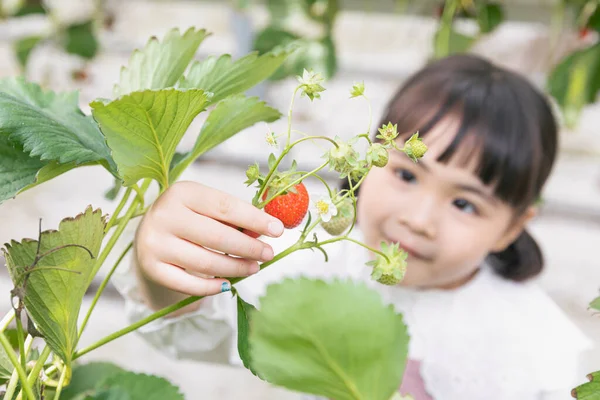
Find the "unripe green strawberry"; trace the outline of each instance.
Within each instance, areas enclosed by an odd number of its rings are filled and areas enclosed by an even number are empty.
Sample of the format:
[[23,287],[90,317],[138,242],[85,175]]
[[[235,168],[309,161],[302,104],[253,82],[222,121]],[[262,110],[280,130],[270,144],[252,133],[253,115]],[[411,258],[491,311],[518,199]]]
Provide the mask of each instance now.
[[337,146],[331,148],[329,152],[324,156],[328,158],[330,168],[342,174],[345,174],[344,177],[352,170],[353,165],[360,155],[353,148],[351,143],[342,141],[340,138],[336,137],[335,140]]
[[[309,205],[309,196],[304,184],[299,183],[286,193],[278,196],[265,205],[264,210],[269,214],[281,220],[285,228],[290,229],[294,228],[301,224],[302,221],[307,213]],[[267,190],[263,195],[263,200],[267,199],[269,190]]]
[[327,222],[321,222],[321,225],[326,232],[333,236],[338,236],[348,229],[352,223],[354,219],[354,208],[352,200],[349,198],[344,198],[341,204],[337,205],[338,214],[334,216]]
[[381,168],[388,164],[389,156],[388,151],[385,146],[379,143],[373,143],[369,148],[367,152],[367,162],[371,163],[374,166]]
[[367,263],[367,265],[373,266],[373,271],[371,275],[372,279],[380,283],[387,285],[396,285],[403,279],[406,271],[406,263],[407,253],[400,249],[398,243],[388,244],[382,241],[381,248],[381,252],[387,256],[387,259],[380,254],[377,254],[376,259]]
[[402,149],[404,153],[408,156],[415,162],[420,158],[424,156],[428,149],[428,147],[422,142],[422,138],[419,138],[418,133],[413,134],[410,139],[406,141],[403,149]]

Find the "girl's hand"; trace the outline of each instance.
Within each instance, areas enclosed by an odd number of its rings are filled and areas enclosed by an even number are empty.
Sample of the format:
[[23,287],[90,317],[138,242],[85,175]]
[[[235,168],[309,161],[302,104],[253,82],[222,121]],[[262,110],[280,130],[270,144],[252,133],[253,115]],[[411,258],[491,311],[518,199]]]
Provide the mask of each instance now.
[[198,183],[188,182],[176,182],[160,196],[145,215],[137,231],[135,242],[135,250],[141,275],[156,284],[187,295],[206,296],[230,290],[230,283],[225,279],[214,277],[240,277],[252,275],[260,270],[257,261],[268,261],[274,257],[273,249],[267,244],[251,236],[252,232],[278,238],[284,231],[283,223],[250,204],[233,196]]

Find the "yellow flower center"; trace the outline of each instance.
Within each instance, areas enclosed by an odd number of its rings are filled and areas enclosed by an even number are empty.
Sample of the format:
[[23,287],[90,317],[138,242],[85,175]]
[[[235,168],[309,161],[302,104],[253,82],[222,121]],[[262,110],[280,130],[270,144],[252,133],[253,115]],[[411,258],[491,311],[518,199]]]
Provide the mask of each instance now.
[[321,215],[326,214],[329,212],[329,205],[326,201],[322,200],[318,200],[320,201],[317,201],[316,206],[317,210]]

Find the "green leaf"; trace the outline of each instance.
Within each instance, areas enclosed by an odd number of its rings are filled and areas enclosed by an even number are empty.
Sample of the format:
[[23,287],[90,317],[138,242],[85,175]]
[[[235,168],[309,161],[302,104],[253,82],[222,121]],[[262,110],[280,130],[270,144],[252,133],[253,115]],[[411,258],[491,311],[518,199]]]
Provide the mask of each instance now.
[[51,179],[77,166],[73,163],[65,164],[59,164],[55,162],[46,163],[41,161],[37,158],[31,157],[23,151],[21,144],[10,143],[7,136],[0,134],[0,204],[5,201],[27,190]]
[[587,375],[589,382],[581,385],[573,389],[571,393],[574,398],[581,400],[600,400],[600,371],[598,371]]
[[339,11],[339,0],[304,0],[303,3],[306,15],[313,20],[324,25],[328,30],[332,29],[336,17]]
[[120,179],[115,179],[114,182],[113,186],[109,190],[105,192],[105,198],[109,200],[115,200],[122,188],[122,183]]
[[171,173],[171,180],[175,180],[188,165],[201,155],[230,138],[239,132],[261,121],[271,122],[280,118],[281,114],[275,109],[268,106],[255,97],[248,98],[241,94],[229,97],[219,103],[211,112],[204,123],[193,149],[174,168]]
[[501,4],[495,3],[488,3],[482,5],[478,11],[477,20],[481,33],[489,33],[496,29],[500,25],[504,19],[504,12]]
[[272,80],[279,80],[291,76],[301,75],[304,69],[308,70],[312,69],[320,73],[327,79],[331,78],[337,72],[337,58],[335,46],[331,36],[327,35],[320,39],[302,39],[298,36],[283,29],[271,27],[267,27],[258,34],[255,40],[254,48],[260,53],[264,53],[277,47],[286,46],[296,50],[289,55],[284,63],[271,77]]
[[184,396],[180,393],[178,388],[166,380],[162,378],[154,376],[142,374],[138,374],[131,372],[124,372],[119,374],[113,375],[104,380],[99,386],[100,389],[118,389],[128,394],[131,399],[158,400],[184,400]]
[[274,168],[277,161],[277,158],[274,153],[270,153],[269,157],[268,158],[268,164],[269,170],[272,170]]
[[114,93],[117,97],[137,91],[149,89],[162,89],[174,86],[182,76],[201,43],[208,35],[205,30],[197,30],[191,28],[181,35],[178,29],[172,29],[160,43],[155,36],[150,39],[144,49],[135,51],[130,58],[128,67],[122,67],[119,85],[115,86]]
[[475,43],[475,38],[470,36],[465,35],[455,31],[451,25],[442,24],[434,36],[434,56],[439,59],[454,54],[466,52]]
[[103,390],[100,391],[96,391],[91,394],[83,394],[73,399],[74,400],[135,400],[127,392],[122,389],[118,388],[112,388]]
[[41,0],[25,0],[25,1],[14,15],[15,17],[19,17],[24,16],[35,14],[47,14],[46,10],[43,5]]
[[105,362],[90,362],[92,363],[78,365],[74,367],[72,377],[69,385],[63,391],[61,395],[61,399],[66,400],[73,400],[85,393],[93,393],[97,387],[107,379],[113,376],[124,372],[126,371],[114,364]]
[[94,24],[93,20],[83,22],[70,25],[65,29],[65,37],[64,46],[67,53],[74,54],[87,59],[91,59],[95,57],[99,48],[99,44],[94,31]]
[[215,103],[231,95],[244,92],[272,75],[282,64],[291,52],[287,50],[276,50],[259,56],[258,53],[252,53],[235,61],[231,61],[231,56],[225,55],[218,57],[209,57],[202,61],[193,63],[188,74],[180,83],[180,87],[201,89],[214,94],[210,103]]
[[0,385],[4,384],[5,382],[9,380],[13,372],[14,368],[3,347],[0,347]]
[[39,85],[27,82],[21,78],[0,79],[0,135],[8,135],[11,141],[21,143],[25,151],[33,157],[39,157],[41,161],[56,161],[62,164],[73,162],[78,165],[91,162],[101,162],[107,165],[111,173],[116,174],[116,167],[112,158],[104,137],[91,117],[84,115],[78,107],[78,92],[62,93],[55,93],[51,91],[43,91]]
[[44,38],[40,36],[30,36],[18,40],[13,44],[14,50],[18,61],[20,65],[23,69],[25,68],[30,55],[35,46]]
[[384,306],[379,295],[362,284],[349,281],[335,281],[331,283],[306,279],[289,280],[269,286],[265,296],[260,301],[260,312],[251,314],[250,350],[253,366],[266,381],[293,390],[310,393],[338,400],[388,400],[400,385],[406,363],[409,337],[402,316],[397,314],[391,306]]
[[595,11],[590,16],[587,22],[587,26],[594,30],[598,32],[600,32],[600,7],[596,7]]
[[561,108],[565,118],[565,122],[568,127],[574,127],[581,111],[586,104],[590,104],[595,102],[597,94],[600,89],[600,44],[596,44],[585,49],[574,52],[566,58],[551,71],[548,81],[547,86],[548,91],[555,99]]
[[[51,349],[57,355],[69,366],[77,341],[77,321],[83,297],[93,277],[91,273],[101,246],[106,221],[99,209],[93,212],[90,206],[85,211],[74,218],[67,218],[61,221],[58,229],[42,232],[39,256],[59,247],[60,249],[47,254],[39,260],[34,270],[29,270],[36,258],[38,241],[26,238],[21,242],[11,241],[3,251],[11,278],[16,288],[24,288],[25,292],[24,301],[27,312]],[[73,245],[84,246],[84,249]]]
[[589,307],[595,310],[600,311],[600,297],[599,297],[590,302]]
[[15,145],[10,145],[7,135],[0,135],[0,203],[1,203],[13,197],[23,189],[29,185],[35,182],[37,174],[45,164],[38,159],[30,156]]
[[271,20],[271,24],[274,26],[279,26],[284,24],[298,13],[303,13],[305,10],[302,3],[305,1],[303,0],[288,0],[284,1],[278,0],[267,0],[267,7],[270,14]]
[[209,96],[204,91],[193,89],[182,91],[174,89],[165,89],[160,91],[135,92],[108,103],[97,101],[91,102],[92,112],[107,140],[108,144],[112,150],[114,159],[118,166],[119,174],[123,179],[126,186],[132,185],[142,178],[151,178],[157,180],[165,189],[169,184],[169,168],[177,146],[194,118],[205,109]]
[[252,368],[250,351],[250,347],[248,339],[250,330],[251,318],[252,313],[256,312],[256,308],[251,304],[244,301],[238,294],[237,297],[237,315],[238,337],[238,351],[244,366],[254,374],[258,376],[258,373]]

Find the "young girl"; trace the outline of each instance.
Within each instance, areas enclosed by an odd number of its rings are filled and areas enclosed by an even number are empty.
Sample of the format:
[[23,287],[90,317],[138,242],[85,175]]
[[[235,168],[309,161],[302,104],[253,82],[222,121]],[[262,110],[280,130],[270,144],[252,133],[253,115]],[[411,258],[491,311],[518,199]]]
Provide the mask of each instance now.
[[[522,77],[472,55],[460,55],[433,62],[410,78],[391,101],[380,124],[397,124],[401,142],[417,130],[430,150],[417,164],[401,152],[391,151],[389,165],[371,170],[360,189],[358,204],[358,225],[354,235],[375,248],[381,241],[396,242],[409,253],[407,274],[399,286],[391,287],[369,281],[369,268],[364,265],[372,255],[354,243],[343,242],[327,249],[331,260],[326,265],[318,252],[298,252],[235,286],[245,300],[256,303],[267,285],[285,276],[306,275],[315,277],[348,276],[366,280],[404,314],[411,336],[408,366],[400,392],[412,394],[417,400],[523,400],[567,398],[578,379],[578,355],[589,343],[531,279],[542,271],[543,261],[540,249],[524,228],[536,213],[536,202],[553,166],[557,149],[557,128],[550,107],[543,96]],[[138,271],[136,280],[125,270],[116,284],[128,300],[131,318],[136,320],[189,295],[213,295],[230,289],[228,281],[213,276],[248,276],[258,271],[258,262],[272,259],[274,252],[287,247],[286,235],[280,239],[255,239],[233,228],[238,226],[271,237],[279,237],[284,231],[279,221],[241,200],[194,182],[179,182],[164,193],[144,217],[137,232],[131,271]],[[235,302],[229,294],[207,297],[176,314],[144,327],[139,332],[156,347],[176,357],[237,364]]]

